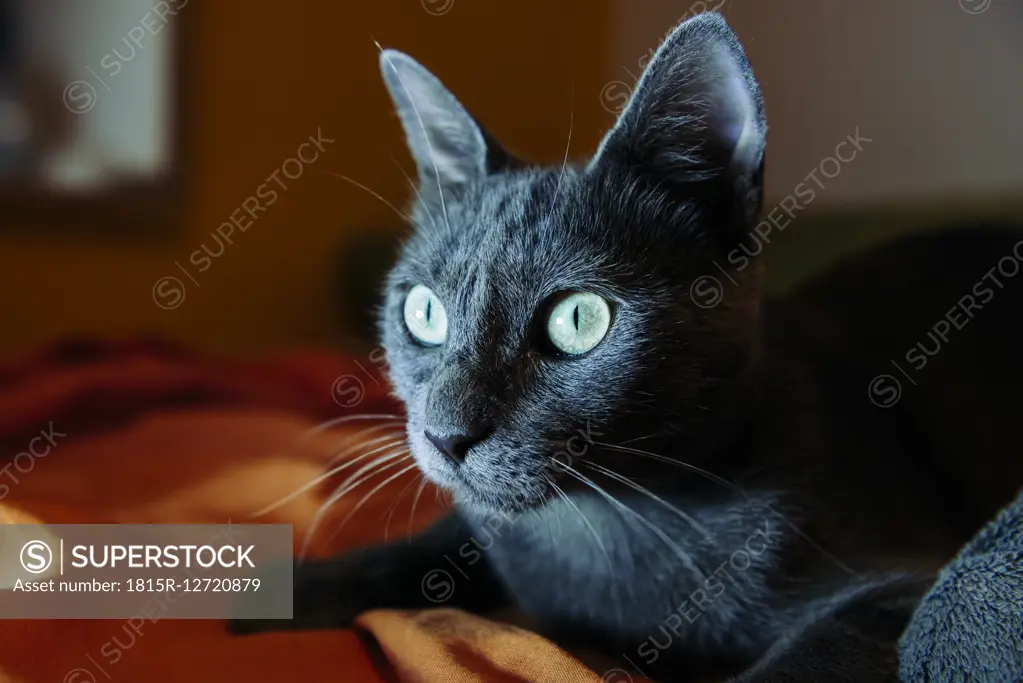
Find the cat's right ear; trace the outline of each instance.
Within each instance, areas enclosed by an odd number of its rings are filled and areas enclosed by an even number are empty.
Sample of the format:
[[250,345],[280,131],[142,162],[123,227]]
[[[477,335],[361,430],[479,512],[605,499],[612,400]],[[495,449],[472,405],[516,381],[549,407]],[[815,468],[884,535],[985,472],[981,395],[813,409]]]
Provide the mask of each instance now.
[[380,55],[380,66],[385,84],[393,100],[405,132],[410,151],[418,169],[420,182],[425,191],[442,186],[456,186],[478,180],[486,175],[522,165],[487,133],[433,74],[407,54],[385,48]]
[[640,79],[631,98],[614,127],[603,140],[590,168],[606,164],[622,164],[636,169],[663,183],[679,185],[711,179],[723,181],[735,190],[737,199],[744,214],[752,213],[757,207],[761,188],[766,129],[764,110],[759,89],[738,39],[721,16],[715,13],[705,13],[680,24],[657,50]]

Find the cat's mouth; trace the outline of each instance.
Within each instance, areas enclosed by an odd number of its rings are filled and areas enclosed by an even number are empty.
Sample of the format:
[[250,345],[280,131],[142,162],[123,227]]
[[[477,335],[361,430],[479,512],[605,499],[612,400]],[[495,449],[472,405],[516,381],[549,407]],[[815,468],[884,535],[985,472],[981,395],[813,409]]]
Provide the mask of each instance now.
[[502,471],[497,471],[489,466],[484,458],[470,455],[464,462],[456,466],[448,461],[431,446],[421,449],[412,446],[420,470],[431,482],[452,494],[456,503],[460,506],[470,507],[480,512],[507,515],[516,515],[543,508],[557,495],[554,485],[548,483],[548,477]]

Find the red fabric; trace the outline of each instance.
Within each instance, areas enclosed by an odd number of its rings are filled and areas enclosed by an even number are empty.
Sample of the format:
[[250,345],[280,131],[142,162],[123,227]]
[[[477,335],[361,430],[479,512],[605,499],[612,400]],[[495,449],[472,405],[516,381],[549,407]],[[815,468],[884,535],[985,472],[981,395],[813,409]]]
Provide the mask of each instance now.
[[[248,520],[254,512],[295,492],[343,458],[357,455],[370,425],[403,443],[404,422],[353,421],[326,426],[336,418],[361,414],[398,414],[400,406],[386,394],[386,385],[373,362],[322,353],[304,353],[269,359],[238,361],[208,358],[157,340],[119,343],[78,341],[59,345],[16,363],[0,366],[0,470],[0,523],[216,523],[254,521],[293,524],[297,546],[308,536],[315,513],[348,472],[312,488],[257,520]],[[121,621],[0,621],[0,683],[94,683],[98,681],[164,683],[284,681],[378,683],[385,681],[434,682],[599,681],[599,676],[541,637],[438,605],[440,609],[417,613],[377,610],[360,618],[361,630],[267,634],[244,638],[229,637],[220,621],[158,621],[134,636]],[[411,471],[373,496],[343,528],[340,523],[362,500],[362,495],[347,496],[331,508],[312,544],[312,554],[330,553],[407,533],[426,525],[443,507],[428,487],[415,508],[410,504],[419,473]],[[43,457],[22,456],[33,439],[49,429],[61,434]],[[364,485],[362,494],[392,474],[388,471]],[[629,683],[633,678],[606,679]]]
[[[376,365],[327,353],[302,353],[268,359],[233,361],[207,357],[162,340],[142,339],[117,343],[86,339],[63,342],[28,358],[0,365],[0,459],[25,443],[50,422],[60,425],[62,431],[81,435],[96,431],[113,429],[149,413],[164,410],[226,407],[263,408],[292,412],[318,421],[355,413],[399,413],[402,407],[385,392],[386,382]],[[364,391],[362,400],[354,401],[358,390]],[[345,378],[335,393],[334,384],[341,378]]]

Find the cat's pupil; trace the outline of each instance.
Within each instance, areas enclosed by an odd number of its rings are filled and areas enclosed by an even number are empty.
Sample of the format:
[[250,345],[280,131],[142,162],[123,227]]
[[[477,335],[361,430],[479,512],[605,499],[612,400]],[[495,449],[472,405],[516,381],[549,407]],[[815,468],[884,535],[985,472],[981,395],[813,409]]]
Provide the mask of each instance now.
[[425,315],[425,319],[428,325],[431,319],[432,305],[432,299],[428,299],[426,304]]
[[579,326],[580,316],[579,306],[576,306],[573,310],[573,322],[576,330],[579,330]]

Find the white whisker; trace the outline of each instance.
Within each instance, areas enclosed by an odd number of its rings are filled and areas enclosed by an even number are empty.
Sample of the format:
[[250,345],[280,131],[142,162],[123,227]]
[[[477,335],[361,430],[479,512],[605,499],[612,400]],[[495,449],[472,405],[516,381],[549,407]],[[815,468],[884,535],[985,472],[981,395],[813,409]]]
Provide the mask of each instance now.
[[[347,457],[357,449],[375,446],[381,442],[394,443],[392,442],[405,443],[406,439],[404,432],[393,432],[364,442],[359,442],[333,456],[327,465],[332,466],[336,463],[343,461],[347,463],[353,463],[358,461],[367,455],[383,450],[378,448],[348,461]],[[345,464],[341,469],[333,470],[336,472],[349,465]],[[368,433],[375,430],[369,430]]]
[[[370,498],[386,486],[400,477],[417,468],[417,464],[413,464],[403,469],[391,476],[375,487],[365,496],[359,502],[349,513],[344,519],[328,540],[328,546],[347,523]],[[403,462],[404,460],[398,462]]]
[[592,442],[597,446],[625,453],[633,454],[674,465],[701,475],[732,490],[737,490],[737,485],[700,467],[691,464],[639,449],[617,445],[598,442]]
[[390,522],[398,508],[401,502],[407,494],[410,489],[417,483],[415,479],[413,479],[400,491],[394,503],[390,506],[385,519],[383,538],[385,543],[388,539],[388,531]]
[[405,420],[401,416],[385,414],[361,414],[357,415],[348,415],[328,420],[307,430],[295,438],[291,446],[292,450],[296,449],[313,437],[339,425],[354,421],[375,420],[380,420],[381,424],[373,426],[356,434],[353,438],[357,438],[382,428],[397,428],[405,425]]
[[412,528],[414,521],[415,511],[422,494],[428,484],[427,478],[423,477],[419,487],[414,497],[409,517],[409,521],[407,531],[407,535],[409,539],[409,543],[411,546]]
[[683,511],[672,505],[644,487],[629,479],[600,465],[590,462],[584,462],[583,464],[605,475],[622,483],[654,500],[681,518],[702,535],[707,542],[713,545],[717,545],[716,540],[710,532],[695,519]]
[[363,190],[380,201],[388,207],[402,219],[402,221],[415,228],[415,224],[411,217],[402,212],[390,202],[379,194],[363,184],[347,176],[328,170],[324,170],[325,173],[339,178]]
[[304,558],[319,526],[328,510],[345,495],[378,474],[389,469],[409,457],[408,452],[399,452],[385,454],[367,465],[361,468],[341,485],[318,509],[314,516],[301,549],[300,557]]
[[599,442],[593,442],[595,446],[606,448],[615,451],[637,455],[682,468],[700,475],[731,490],[740,494],[746,501],[750,509],[754,514],[758,514],[758,507],[743,487],[737,483],[724,478],[700,467],[644,450]]
[[549,479],[548,482],[560,496],[565,503],[573,509],[578,516],[581,522],[585,525],[604,557],[612,578],[612,595],[615,605],[619,627],[621,626],[622,618],[616,573],[614,569],[614,564],[605,546],[598,533],[580,509],[555,482]]
[[574,126],[574,103],[570,119],[570,124],[568,134],[568,141],[567,141],[562,165],[555,191],[547,218],[546,225],[549,226],[553,216],[562,183],[566,169],[571,143]]
[[693,572],[702,579],[705,578],[705,574],[695,563],[691,556],[687,553],[658,527],[641,515],[619,501],[589,479],[566,464],[561,464],[564,471],[586,484],[603,497],[621,510],[626,511],[634,517],[674,551],[677,557]]
[[429,209],[420,192],[418,187],[396,160],[391,157],[391,161],[396,165],[400,172],[414,192],[424,210],[429,218],[431,223],[435,230],[437,229],[437,222],[432,213]]
[[385,414],[359,414],[355,415],[347,415],[328,420],[313,428],[306,434],[312,435],[338,425],[353,421],[372,420],[385,420],[400,424],[404,424],[405,418],[399,415]]
[[[545,516],[548,529],[548,533],[550,540],[552,550],[556,547],[552,528],[552,524],[549,516]],[[552,509],[552,513],[556,514],[559,525],[559,537],[564,534],[561,526],[561,516],[555,513],[557,511]],[[555,484],[548,475],[543,475],[547,485],[554,489]]]
[[614,564],[596,530],[579,508],[555,482],[548,480],[551,485],[564,501],[569,506],[574,510],[598,545],[605,558],[609,569],[614,577]]
[[[249,519],[258,518],[292,501],[323,482],[362,460],[378,452],[401,445],[405,439],[392,436],[385,436],[362,445],[370,445],[381,440],[390,438],[392,441],[379,448],[370,451],[338,466],[330,469],[279,500],[264,507],[250,515]],[[335,457],[329,465],[353,450],[349,449],[346,453]]]

